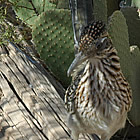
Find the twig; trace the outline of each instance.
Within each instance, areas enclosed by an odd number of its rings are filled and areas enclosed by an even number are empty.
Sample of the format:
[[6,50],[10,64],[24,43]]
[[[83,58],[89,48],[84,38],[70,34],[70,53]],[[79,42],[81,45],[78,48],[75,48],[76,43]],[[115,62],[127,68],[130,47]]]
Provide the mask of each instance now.
[[30,2],[32,6],[34,11],[35,11],[35,12],[38,17],[39,14],[32,1],[33,0],[29,0],[29,2]]

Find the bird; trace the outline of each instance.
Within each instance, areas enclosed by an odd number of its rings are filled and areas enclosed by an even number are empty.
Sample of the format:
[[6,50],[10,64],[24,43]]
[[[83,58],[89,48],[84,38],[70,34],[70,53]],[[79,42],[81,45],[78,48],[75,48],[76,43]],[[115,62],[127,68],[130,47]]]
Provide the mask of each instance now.
[[82,32],[80,36],[78,52],[76,55],[67,72],[67,76],[72,76],[72,81],[70,85],[67,89],[65,95],[65,104],[67,111],[67,125],[71,132],[71,136],[73,140],[78,140],[80,134],[96,134],[100,140],[108,140],[120,129],[124,127],[127,119],[127,115],[131,108],[132,104],[132,91],[130,86],[128,82],[124,76],[120,64],[120,60],[116,49],[113,45],[112,41],[110,37],[105,24],[101,21],[91,21],[88,25],[84,27]]

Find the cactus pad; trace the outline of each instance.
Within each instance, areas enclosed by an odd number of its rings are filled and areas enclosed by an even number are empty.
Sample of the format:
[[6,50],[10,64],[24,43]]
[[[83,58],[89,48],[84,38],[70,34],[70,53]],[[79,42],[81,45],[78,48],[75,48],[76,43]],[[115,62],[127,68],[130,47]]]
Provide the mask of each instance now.
[[108,27],[109,34],[113,42],[114,47],[117,49],[119,57],[120,57],[121,66],[126,77],[129,78],[129,75],[131,75],[131,73],[129,69],[128,68],[132,67],[130,66],[131,56],[129,53],[129,44],[128,29],[125,18],[124,18],[123,14],[119,11],[115,11],[111,17],[110,18],[109,24]]
[[107,23],[107,5],[106,0],[93,0],[93,4],[94,8],[93,6],[95,20],[101,20],[106,23]]
[[140,9],[140,0],[132,0],[132,2],[131,6],[132,6],[136,7]]
[[128,25],[129,39],[130,45],[137,45],[140,49],[140,20],[138,16],[137,8],[127,7],[129,8],[122,8],[121,10],[124,15],[126,19],[127,25]]
[[140,121],[139,117],[140,113],[140,101],[139,103],[140,95],[139,93],[140,89],[140,85],[139,87],[140,79],[140,71],[139,73],[140,65],[140,52],[138,47],[136,48],[131,48],[131,51],[130,51],[128,34],[128,30],[127,26],[126,21],[123,15],[120,11],[115,11],[111,17],[110,20],[108,28],[109,34],[112,40],[113,44],[117,50],[120,58],[121,67],[124,74],[126,78],[129,82],[131,86],[133,95],[133,105],[131,110],[129,114],[129,117],[133,124],[137,126],[139,126],[140,125]]
[[69,0],[58,0],[57,8],[64,9],[69,9]]
[[55,4],[58,9],[69,9],[69,0],[49,0],[49,2]]
[[[55,5],[49,2],[47,1],[49,0],[43,0],[45,1],[39,0],[32,0],[32,5],[30,1],[29,3],[29,0],[18,0],[20,1],[14,0],[9,0],[14,3],[15,3],[13,8],[14,8],[15,11],[18,17],[22,20],[30,25],[33,25],[34,24],[34,20],[36,19],[38,15],[42,13],[44,11],[48,9],[51,9],[56,7]],[[34,8],[33,6],[34,4]],[[35,11],[34,9],[35,7]]]
[[49,2],[54,4],[57,5],[58,1],[59,0],[49,0]]
[[138,47],[139,46],[131,46],[131,53],[132,57],[130,58],[134,61],[131,62],[131,67],[133,74],[132,72],[131,79],[131,85],[133,93],[133,105],[131,111],[129,115],[130,115],[130,118],[132,122],[135,126],[140,126],[140,118],[139,120],[140,114],[140,93],[139,95],[140,88],[139,84],[140,82],[140,51]]
[[50,69],[61,82],[63,83],[64,87],[68,86],[68,85],[70,82],[70,78],[67,78],[67,70],[71,63],[74,58],[74,50],[72,25],[71,18],[71,12],[68,10],[60,9],[57,9],[53,10],[48,10],[40,15],[36,21],[36,23],[33,27],[33,39],[36,45],[36,48],[40,55],[40,56],[45,62]]

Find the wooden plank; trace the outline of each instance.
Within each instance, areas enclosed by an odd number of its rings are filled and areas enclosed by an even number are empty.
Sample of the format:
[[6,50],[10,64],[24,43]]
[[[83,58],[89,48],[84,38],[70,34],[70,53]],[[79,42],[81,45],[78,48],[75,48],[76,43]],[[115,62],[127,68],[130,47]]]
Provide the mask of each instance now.
[[[70,134],[66,124],[66,117],[67,115],[62,98],[64,97],[64,92],[65,92],[63,88],[58,81],[51,76],[42,66],[38,61],[32,60],[23,53],[17,49],[13,45],[12,43],[7,46],[1,46],[0,49],[0,96],[1,94],[0,101],[0,109],[1,113],[0,118],[0,140],[4,139],[18,140],[16,139],[25,140],[30,140],[28,139],[37,140],[47,140],[45,139],[54,140],[70,140]],[[86,136],[80,135],[80,139],[90,139]]]

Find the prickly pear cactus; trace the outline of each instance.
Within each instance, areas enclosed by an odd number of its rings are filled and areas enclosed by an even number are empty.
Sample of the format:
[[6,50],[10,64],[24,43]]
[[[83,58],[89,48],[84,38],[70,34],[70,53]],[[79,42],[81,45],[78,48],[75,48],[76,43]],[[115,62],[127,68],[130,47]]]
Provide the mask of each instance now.
[[57,5],[58,1],[59,0],[49,0],[49,2],[54,4]]
[[138,16],[137,8],[128,7],[126,8],[122,8],[121,11],[122,12],[126,19],[127,25],[128,25],[129,39],[130,45],[137,45],[140,49],[140,20]]
[[49,2],[55,4],[58,9],[69,9],[69,0],[49,0]]
[[95,20],[101,20],[106,23],[107,23],[107,4],[106,0],[93,0],[93,4],[94,8],[93,6]]
[[58,0],[57,7],[57,8],[64,9],[68,9],[69,7],[69,0]]
[[[130,66],[131,56],[129,52],[130,48],[129,50],[129,40],[128,29],[125,18],[124,18],[123,14],[119,11],[115,11],[111,17],[110,18],[109,24],[108,27],[109,34],[113,42],[114,47],[117,49],[119,57],[120,57],[121,66],[126,77],[129,78],[130,74],[131,76],[131,69],[130,71],[131,64]],[[127,80],[131,81],[130,80],[130,79]]]
[[131,6],[132,6],[136,7],[140,9],[140,0],[132,0]]
[[34,24],[33,29],[33,39],[36,45],[36,48],[39,53],[41,58],[44,60],[48,67],[63,84],[65,87],[68,86],[70,82],[70,78],[67,78],[67,70],[71,63],[74,58],[74,53],[73,34],[71,20],[71,14],[69,10],[60,9],[56,9],[54,10],[47,10],[39,16],[35,22],[37,24]]
[[140,88],[139,84],[140,82],[140,75],[139,71],[140,67],[140,52],[138,48],[134,48],[134,47],[130,49],[129,45],[128,30],[125,17],[123,15],[120,11],[115,11],[111,17],[109,23],[108,28],[109,34],[113,42],[113,44],[116,48],[118,52],[118,54],[120,58],[121,67],[123,72],[125,76],[129,82],[131,86],[133,94],[133,104],[130,114],[129,112],[130,119],[134,125],[138,126],[139,124],[140,126],[140,121],[139,117],[140,111],[140,102],[139,104],[140,94],[139,95]]
[[131,86],[133,90],[133,105],[131,111],[129,115],[130,115],[130,119],[131,119],[133,124],[136,126],[140,126],[140,92],[139,94],[140,90],[140,85],[139,87],[140,79],[140,51],[138,47],[139,46],[131,46],[130,49],[131,47],[131,52],[132,56],[131,59],[133,60],[131,64],[131,68],[133,73],[132,72],[131,79]]
[[22,20],[30,25],[33,25],[35,20],[39,14],[40,14],[46,10],[49,9],[54,9],[56,7],[55,4],[50,3],[48,0],[43,0],[45,1],[39,0],[31,0],[31,2],[28,0],[18,0],[20,1],[14,0],[9,0],[14,3],[15,3],[13,8],[14,8],[15,11],[18,17]]

